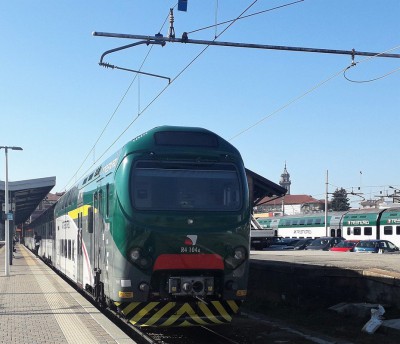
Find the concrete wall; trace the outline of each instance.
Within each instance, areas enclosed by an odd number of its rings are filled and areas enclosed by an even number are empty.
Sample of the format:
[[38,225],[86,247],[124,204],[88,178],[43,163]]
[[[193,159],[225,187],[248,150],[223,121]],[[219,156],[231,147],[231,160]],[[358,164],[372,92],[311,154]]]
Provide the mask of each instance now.
[[252,262],[250,266],[250,272],[248,290],[248,300],[252,302],[285,303],[292,305],[311,305],[316,303],[328,307],[341,302],[358,302],[379,303],[383,305],[389,305],[400,309],[400,274],[376,269],[366,271],[362,270],[353,270],[330,267],[282,263],[260,262]]

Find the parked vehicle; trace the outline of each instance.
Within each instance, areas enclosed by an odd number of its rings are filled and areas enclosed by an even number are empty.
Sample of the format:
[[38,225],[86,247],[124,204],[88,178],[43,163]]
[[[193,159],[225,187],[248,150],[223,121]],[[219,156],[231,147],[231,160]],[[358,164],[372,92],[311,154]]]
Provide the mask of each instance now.
[[346,240],[342,237],[322,237],[315,239],[304,249],[309,250],[328,250],[332,247],[339,243],[341,241]]
[[358,240],[343,240],[333,247],[329,249],[330,251],[341,252],[353,252],[354,250],[355,245],[360,241]]
[[269,247],[273,245],[285,245],[285,243],[284,238],[274,236],[276,237],[271,237],[267,238],[266,247]]
[[390,241],[386,240],[362,240],[358,242],[354,248],[354,252],[362,252],[377,253],[394,252],[399,251],[399,248]]
[[278,242],[269,245],[265,250],[269,251],[274,250],[287,250],[294,249],[294,247],[300,239],[292,238],[282,238],[279,240],[276,241]]
[[294,244],[293,249],[296,250],[305,250],[305,248],[315,239],[309,238],[302,238],[301,240],[300,238],[298,242]]

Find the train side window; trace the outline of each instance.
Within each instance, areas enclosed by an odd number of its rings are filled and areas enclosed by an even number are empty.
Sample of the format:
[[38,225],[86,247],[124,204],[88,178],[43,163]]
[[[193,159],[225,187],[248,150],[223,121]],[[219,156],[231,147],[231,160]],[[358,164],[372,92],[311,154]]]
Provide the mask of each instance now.
[[298,220],[293,220],[292,223],[292,225],[298,225]]
[[103,203],[103,192],[101,188],[98,192],[98,203],[99,201],[98,206],[99,212],[102,214],[104,214]]
[[361,227],[354,227],[354,235],[361,235]]
[[396,226],[396,234],[399,235],[400,235],[400,226]]
[[391,226],[384,226],[384,235],[392,235],[393,233],[393,227]]
[[313,223],[313,219],[307,219],[307,223],[305,224],[310,225]]
[[321,220],[322,219],[318,218],[315,220],[315,224],[321,224]]
[[93,233],[93,224],[94,226],[93,218],[94,216],[93,211],[93,207],[89,207],[88,210],[88,233]]
[[108,183],[106,186],[106,217],[109,217],[109,198],[110,186]]
[[305,219],[301,219],[299,222],[299,225],[305,225]]
[[372,227],[365,227],[364,230],[364,235],[370,235],[368,236],[372,235]]
[[349,226],[347,229],[347,235],[351,235],[351,229]]
[[68,248],[67,254],[67,258],[70,259],[71,259],[71,240],[68,240],[67,243],[68,247],[67,250]]

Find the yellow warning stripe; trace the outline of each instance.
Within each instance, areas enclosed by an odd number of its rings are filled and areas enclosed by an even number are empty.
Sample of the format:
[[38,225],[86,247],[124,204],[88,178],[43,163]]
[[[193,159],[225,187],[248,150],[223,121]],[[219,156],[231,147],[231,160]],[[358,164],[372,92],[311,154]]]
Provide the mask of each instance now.
[[142,309],[129,321],[133,324],[137,323],[145,316],[154,308],[160,303],[158,302],[151,302],[148,304]]
[[197,323],[201,325],[207,325],[207,322],[206,322],[198,316],[191,306],[187,303],[186,303],[179,309],[175,315],[173,315],[160,326],[170,326],[182,317],[185,313],[193,320]]
[[126,307],[122,310],[122,313],[125,315],[129,314],[131,311],[141,304],[140,302],[133,302],[131,303]]
[[73,219],[77,219],[79,213],[83,213],[83,216],[88,216],[88,209],[92,206],[88,205],[84,205],[82,206],[77,208],[73,210],[68,212],[68,215]]
[[215,316],[209,308],[205,303],[199,303],[199,307],[203,312],[209,320],[210,320],[216,324],[221,324],[224,323],[215,317]]
[[[37,265],[36,261],[29,253],[28,255],[27,249],[23,248],[25,249],[20,249],[20,253],[21,253],[25,260],[27,265],[31,266],[33,265]],[[20,246],[21,248],[21,245]]]
[[213,306],[214,306],[223,318],[230,322],[232,319],[230,315],[228,314],[227,313],[225,309],[220,302],[216,301],[212,301]]
[[234,314],[238,313],[239,309],[239,303],[236,301],[228,300],[227,303],[230,307],[232,310]]
[[[212,308],[209,303],[201,302],[179,304],[176,302],[152,302],[148,303],[144,302],[135,302],[127,303],[115,302],[115,305],[120,308],[121,312],[128,318],[130,323],[137,326],[159,326],[163,327],[174,326],[179,326],[181,327],[199,325],[221,324],[233,321],[231,316],[239,311],[240,302],[230,300],[225,302],[215,301],[211,301]],[[198,307],[197,311],[193,308]]]
[[176,304],[175,302],[171,302],[167,304],[161,309],[152,316],[150,320],[143,324],[142,326],[151,326],[153,325],[162,318],[165,314],[176,306]]

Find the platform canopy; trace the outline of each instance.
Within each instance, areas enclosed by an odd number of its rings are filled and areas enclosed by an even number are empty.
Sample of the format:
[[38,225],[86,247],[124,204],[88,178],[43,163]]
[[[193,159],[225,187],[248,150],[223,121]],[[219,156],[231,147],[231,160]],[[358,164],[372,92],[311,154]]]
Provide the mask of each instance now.
[[258,201],[265,197],[271,197],[275,196],[278,198],[283,196],[286,194],[287,190],[279,185],[269,180],[246,168],[246,173],[248,181],[252,205],[253,207],[257,205]]
[[[30,216],[40,203],[47,195],[55,185],[56,181],[56,177],[48,177],[42,178],[10,182],[8,182],[9,196],[10,206],[15,207],[14,216],[14,224],[18,225],[25,222]],[[4,213],[5,193],[5,181],[0,181],[0,202],[2,205]]]

